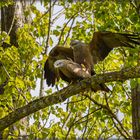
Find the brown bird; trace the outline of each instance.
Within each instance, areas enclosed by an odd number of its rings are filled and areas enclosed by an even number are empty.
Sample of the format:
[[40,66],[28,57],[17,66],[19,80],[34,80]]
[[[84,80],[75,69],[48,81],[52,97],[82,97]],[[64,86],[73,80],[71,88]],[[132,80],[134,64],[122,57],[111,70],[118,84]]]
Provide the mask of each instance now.
[[[114,48],[122,46],[127,47],[134,48],[133,45],[138,44],[140,44],[140,37],[139,39],[138,35],[126,34],[121,33],[103,32],[95,32],[91,41],[89,44],[82,43],[81,41],[72,40],[71,42],[71,46],[73,50],[74,60],[77,63],[84,66],[88,72],[92,75],[94,75],[95,74],[94,69],[94,64],[97,64],[97,62],[105,59],[105,58],[113,48]],[[104,84],[100,84],[101,89],[108,92],[109,91],[108,87]]]
[[73,49],[73,53],[74,61],[75,62],[79,64],[84,66],[89,73],[90,73],[92,74],[90,75],[95,74],[93,67],[93,60],[89,47],[89,45],[82,42],[76,40],[72,40],[70,44],[72,49]]
[[[85,78],[90,78],[91,76],[91,74],[87,71],[85,67],[82,66],[84,65],[81,65],[70,60],[62,59],[55,61],[54,66],[56,68],[60,71],[58,72],[62,72],[65,76],[71,80],[71,82],[75,82],[75,81],[84,79]],[[96,88],[92,88],[92,91],[97,92],[98,90],[102,90],[108,92],[111,90],[104,84],[99,84]]]
[[[95,32],[91,41],[89,44],[82,43],[81,41],[76,41],[72,40],[71,43],[71,45],[75,51],[74,52],[75,54],[74,58],[79,57],[81,58],[77,58],[79,59],[74,61],[77,62],[81,64],[83,63],[88,69],[92,70],[95,63],[96,65],[98,61],[101,61],[105,59],[109,53],[113,48],[121,47],[125,47],[134,48],[133,44],[134,45],[140,45],[140,38],[138,35],[128,34],[121,33],[103,32]],[[81,49],[83,50],[81,53]],[[87,55],[88,53],[88,57]],[[90,64],[87,64],[88,63]]]
[[[89,45],[86,44],[79,41],[72,40],[71,43],[71,48],[73,49],[74,61],[75,62],[79,64],[84,67],[85,67],[86,71],[89,73],[91,74],[89,75],[94,75],[96,74],[93,68],[94,64],[93,65],[92,55],[89,48]],[[108,92],[111,90],[104,84],[102,82],[100,85],[99,83],[100,90],[102,90]],[[93,91],[97,91],[94,89],[93,87]]]
[[68,60],[69,59],[73,60],[73,50],[70,48],[63,47],[59,46],[56,46],[50,51],[49,56],[45,63],[44,68],[44,77],[46,80],[48,86],[54,86],[56,82],[60,79],[61,76],[62,80],[69,82],[71,82],[71,79],[70,79],[66,76],[60,71],[54,67],[55,60],[56,61],[60,59],[64,59]]
[[83,67],[77,63],[74,62],[73,51],[71,48],[68,48],[57,46],[50,51],[49,56],[45,63],[44,68],[45,74],[44,72],[44,77],[46,80],[48,86],[54,86],[55,84],[60,78],[65,81],[69,83],[78,80],[86,78],[91,76],[89,72],[88,74],[88,71],[86,71],[85,67]]
[[[86,72],[90,72],[88,73],[92,75],[95,74],[94,69],[93,71],[94,64],[95,64],[99,61],[104,60],[105,58],[113,48],[115,48],[121,46],[133,48],[133,45],[131,44],[140,44],[140,43],[139,39],[137,35],[125,34],[120,33],[104,32],[95,32],[91,41],[87,46],[87,48],[86,48],[88,53],[86,55],[86,50],[84,55],[79,52],[82,59],[81,60],[83,61],[84,58],[84,62],[80,62],[78,63],[81,65],[82,69],[81,69],[83,73],[83,68],[87,69],[85,70],[84,71]],[[47,85],[50,86],[50,85],[54,86],[56,81],[57,81],[61,78],[60,77],[65,81],[70,82],[73,80],[66,74],[66,76],[64,70],[55,67],[54,64],[58,60],[63,59],[68,60],[72,62],[74,61],[73,51],[72,48],[68,48],[57,46],[52,49],[46,62],[45,63],[44,69],[45,73],[44,76],[47,82]],[[75,66],[75,63],[72,64]],[[80,43],[79,47],[81,45]],[[90,56],[89,54],[90,51]]]
[[72,81],[76,81],[77,80],[86,78],[91,77],[90,73],[84,69],[86,68],[84,67],[83,67],[79,64],[72,61],[72,60],[61,59],[56,61],[55,60],[54,67],[56,68],[61,72],[68,78]]
[[90,43],[89,44],[89,49],[92,55],[93,64],[95,64],[99,61],[101,61],[105,59],[108,55],[110,51],[114,48],[121,47],[125,47],[134,48],[134,45],[140,45],[140,37],[137,35],[121,33],[104,32],[95,32],[93,35],[93,37]]

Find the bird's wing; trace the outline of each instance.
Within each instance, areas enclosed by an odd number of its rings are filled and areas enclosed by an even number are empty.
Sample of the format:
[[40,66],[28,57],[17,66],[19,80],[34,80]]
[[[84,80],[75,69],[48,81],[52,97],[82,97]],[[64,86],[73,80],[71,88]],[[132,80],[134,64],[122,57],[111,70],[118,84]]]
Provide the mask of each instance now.
[[46,80],[48,86],[52,86],[50,85],[54,86],[55,85],[55,81],[56,83],[60,78],[61,77],[62,79],[67,81],[68,79],[60,72],[56,69],[54,67],[54,62],[60,59],[72,59],[73,61],[73,52],[71,48],[68,48],[57,46],[55,47],[50,51],[49,56],[45,63],[44,68],[44,77]]
[[52,85],[53,86],[55,85],[55,81],[56,83],[59,79],[59,74],[58,70],[54,69],[53,62],[54,64],[54,58],[53,60],[50,56],[46,61],[44,67],[44,77],[46,80],[47,85],[50,86]]
[[113,48],[124,46],[125,47],[134,48],[134,45],[140,45],[140,37],[137,35],[121,33],[104,32],[95,32],[93,35],[93,37],[90,43],[90,48],[93,56],[94,56],[98,57],[98,61],[97,59],[96,63],[99,61],[103,60]]

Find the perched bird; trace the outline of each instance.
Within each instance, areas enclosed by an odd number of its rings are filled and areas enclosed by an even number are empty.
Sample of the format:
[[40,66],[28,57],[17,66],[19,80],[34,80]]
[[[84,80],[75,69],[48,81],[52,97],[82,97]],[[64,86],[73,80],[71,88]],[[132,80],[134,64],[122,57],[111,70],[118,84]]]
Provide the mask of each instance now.
[[68,78],[72,80],[70,81],[73,81],[86,78],[91,77],[90,73],[87,71],[86,71],[85,67],[82,67],[81,65],[70,60],[62,59],[58,60],[54,62],[54,67],[56,68],[61,72]]
[[49,56],[45,63],[44,68],[44,77],[46,80],[48,86],[54,86],[55,84],[60,78],[65,81],[70,82],[71,82],[71,79],[66,76],[62,73],[63,72],[59,70],[54,67],[55,60],[56,61],[61,59],[70,60],[70,59],[73,60],[73,50],[70,48],[63,47],[59,46],[56,46],[50,51]]
[[[61,71],[62,73],[63,74],[68,78],[72,81],[70,82],[75,82],[75,81],[84,79],[85,78],[89,78],[91,77],[91,73],[90,75],[89,71],[87,71],[86,67],[83,67],[83,65],[81,65],[70,60],[62,59],[58,60],[54,62],[54,67],[58,69],[60,73]],[[96,91],[100,90],[108,92],[111,90],[104,84],[102,83],[100,84],[96,87],[92,88],[94,87],[91,87],[91,90],[95,92],[98,92]]]
[[[91,73],[89,73],[89,72],[84,65],[80,65],[80,64],[74,62],[73,50],[72,48],[68,48],[57,46],[50,51],[49,56],[45,63],[44,68],[45,74],[44,72],[44,77],[46,80],[48,86],[54,86],[55,84],[60,78],[65,81],[69,83],[86,78],[91,77]],[[103,88],[98,87],[95,89],[93,89],[94,91],[95,92],[99,90],[104,90],[104,86]]]
[[74,61],[75,62],[81,65],[83,65],[88,72],[92,74],[91,75],[95,74],[93,67],[93,61],[91,53],[89,47],[89,45],[82,42],[76,40],[72,40],[70,44],[71,48],[73,49],[73,53]]
[[[94,64],[97,64],[98,61],[100,61],[104,60],[112,49],[114,48],[123,46],[126,47],[134,48],[133,44],[134,45],[140,44],[140,37],[139,39],[138,35],[126,34],[121,33],[103,32],[95,32],[91,41],[89,44],[86,44],[80,41],[74,40],[71,41],[71,48],[73,49],[74,61],[75,62],[81,65],[85,65],[84,66],[88,72],[92,75],[94,75],[95,74],[94,69]],[[109,92],[109,88],[104,84],[100,84],[102,90]]]
[[[91,74],[89,75],[94,75],[96,74],[93,67],[94,66],[91,52],[90,53],[89,45],[86,44],[79,41],[73,40],[72,39],[70,46],[71,44],[71,48],[73,49],[74,62],[75,62],[81,65],[81,66],[85,67],[86,71],[89,71],[87,72]],[[104,91],[109,92],[110,90],[105,84],[101,83],[102,84],[99,84],[100,89]]]
[[[71,43],[72,46],[76,46],[75,49],[79,46],[78,51],[74,51],[76,52],[75,54],[72,48],[67,48],[59,46],[54,47],[49,54],[49,56],[45,63],[44,69],[45,73],[44,76],[47,82],[48,87],[49,86],[54,86],[57,81],[61,78],[61,79],[70,83],[74,80],[76,80],[85,77],[80,75],[80,78],[78,75],[81,72],[85,74],[85,76],[87,72],[90,76],[95,74],[94,69],[94,65],[99,61],[100,61],[104,60],[111,50],[114,48],[122,46],[127,47],[133,48],[135,44],[140,44],[140,38],[136,35],[119,33],[105,32],[95,32],[91,41],[89,44],[83,44],[80,41],[72,42]],[[73,73],[77,75],[72,76],[73,72],[74,72],[72,68],[70,72],[68,69],[69,66],[80,68],[80,69],[79,73]],[[84,47],[81,49],[85,49],[82,52],[80,48],[82,44]],[[103,84],[103,88],[101,89],[104,89],[105,84]],[[76,57],[80,57],[78,59],[78,61]],[[75,79],[72,78],[75,77]]]

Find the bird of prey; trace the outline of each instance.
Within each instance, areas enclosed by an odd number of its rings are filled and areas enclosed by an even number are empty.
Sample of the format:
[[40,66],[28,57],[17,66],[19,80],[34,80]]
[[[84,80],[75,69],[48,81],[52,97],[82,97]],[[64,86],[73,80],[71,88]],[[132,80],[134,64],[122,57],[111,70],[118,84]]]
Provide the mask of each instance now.
[[[77,63],[84,66],[88,72],[92,75],[94,75],[95,74],[94,69],[94,64],[97,64],[97,62],[105,59],[105,58],[113,48],[119,47],[122,46],[127,47],[134,48],[133,45],[136,44],[140,44],[140,39],[137,35],[125,34],[120,33],[104,32],[95,32],[91,41],[89,44],[82,43],[81,41],[73,40],[71,42],[71,44],[70,44],[73,50],[74,60]],[[108,91],[110,91],[109,90],[105,84],[100,84],[103,90]]]
[[136,34],[135,35],[133,34],[120,33],[106,32],[94,32],[93,37],[89,44],[89,49],[92,55],[93,64],[95,64],[99,61],[101,61],[105,59],[108,55],[110,51],[114,48],[121,47],[125,47],[134,48],[134,45],[140,45],[140,36]]
[[70,60],[70,59],[73,60],[73,50],[70,48],[68,48],[60,46],[56,46],[50,51],[49,56],[45,63],[44,68],[44,77],[46,80],[48,86],[54,86],[55,84],[60,78],[65,81],[70,82],[71,82],[71,79],[66,76],[58,69],[54,67],[55,60],[56,61],[61,59]]
[[91,77],[91,74],[87,71],[86,71],[85,67],[81,67],[83,66],[79,64],[72,61],[72,60],[61,59],[54,62],[54,67],[56,68],[65,75],[65,76],[73,81],[77,80]]
[[[81,80],[85,78],[89,78],[91,77],[91,73],[88,73],[90,72],[86,69],[87,68],[82,66],[84,65],[81,65],[70,60],[62,59],[58,60],[54,62],[54,67],[58,69],[59,69],[59,71],[63,73],[67,78],[71,79],[72,82],[74,82],[78,80]],[[111,90],[104,84],[102,83],[100,84],[95,88],[92,87],[91,90],[95,92],[97,92],[99,90],[106,91],[104,92],[108,92]]]
[[[93,71],[94,64],[95,64],[99,61],[104,60],[105,58],[113,48],[115,48],[121,46],[133,48],[133,44],[140,44],[139,38],[137,35],[125,34],[121,33],[103,32],[95,32],[91,41],[87,46],[84,56],[80,50],[78,55],[79,55],[82,61],[83,62],[76,62],[75,56],[73,54],[73,50],[72,48],[68,48],[57,46],[52,49],[46,62],[45,63],[44,69],[45,73],[44,76],[47,82],[47,85],[50,86],[50,85],[54,86],[56,81],[57,81],[61,78],[63,78],[61,79],[70,83],[72,81],[72,77],[70,77],[66,74],[70,73],[65,73],[64,69],[61,69],[62,67],[56,67],[58,66],[62,63],[64,64],[66,61],[63,60],[68,60],[67,62],[72,63],[74,68],[77,65],[74,63],[78,63],[82,68],[81,70],[84,74],[83,70],[91,75],[95,74],[94,69]],[[78,45],[76,46],[80,46],[81,44],[80,45],[77,41]],[[76,45],[76,43],[72,44],[75,45]],[[57,60],[61,60],[62,61],[57,61]],[[63,67],[64,68],[65,65],[63,65]],[[66,70],[68,70],[66,66]],[[85,70],[83,69],[84,67],[85,69]],[[54,65],[55,62],[55,67]]]
[[70,45],[73,50],[74,63],[75,62],[79,64],[84,66],[89,73],[91,73],[91,75],[94,75],[95,73],[93,67],[93,60],[92,55],[89,48],[89,45],[77,40],[71,40],[71,41]]
[[[72,39],[70,46],[71,44],[71,48],[73,49],[74,62],[75,62],[81,65],[81,66],[85,67],[85,69],[89,74],[94,75],[95,75],[95,72],[93,66],[94,66],[92,58],[92,54],[91,53],[88,45],[79,41],[73,40]],[[109,92],[110,90],[104,83],[100,83],[102,84],[99,84],[100,89],[104,91]]]
[[[50,51],[49,56],[45,63],[44,68],[45,74],[44,72],[44,77],[46,80],[48,86],[54,86],[55,84],[60,78],[65,81],[69,83],[74,82],[78,80],[81,80],[85,78],[91,77],[91,73],[87,70],[85,66],[74,62],[73,50],[72,48],[68,48],[57,46]],[[101,86],[94,89],[92,90],[95,92],[99,90],[109,91],[106,89],[102,83]]]
[[[77,41],[73,40],[71,41],[71,45],[75,51],[74,52],[75,57],[73,58],[80,57],[76,62],[81,63],[82,63],[89,68],[90,69],[92,69],[94,65],[98,63],[98,61],[101,61],[105,59],[108,55],[110,51],[114,48],[121,47],[125,47],[134,48],[134,45],[140,45],[140,37],[137,35],[121,33],[103,32],[94,32],[93,37],[89,44],[82,43],[81,41]],[[82,50],[80,49],[84,49],[84,51],[80,52],[77,50]],[[91,64],[87,64],[87,62],[89,63]],[[83,61],[84,59],[84,62],[80,62]],[[88,56],[86,54],[87,52]],[[86,65],[91,65],[89,66]]]

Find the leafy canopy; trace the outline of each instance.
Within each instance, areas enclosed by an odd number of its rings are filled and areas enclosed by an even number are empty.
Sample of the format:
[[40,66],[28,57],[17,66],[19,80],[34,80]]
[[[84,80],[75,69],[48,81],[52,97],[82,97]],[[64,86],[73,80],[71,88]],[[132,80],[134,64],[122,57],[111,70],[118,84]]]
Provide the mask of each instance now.
[[[2,65],[0,68],[1,73],[0,80],[0,85],[8,79],[8,83],[4,88],[4,94],[0,94],[0,118],[1,118],[18,108],[37,98],[41,95],[41,90],[45,91],[45,95],[49,95],[57,89],[48,87],[43,82],[43,69],[45,60],[47,59],[46,50],[49,52],[52,47],[59,43],[61,45],[69,46],[71,38],[74,39],[83,41],[87,43],[91,40],[94,31],[105,31],[122,32],[137,33],[140,29],[140,21],[139,16],[134,6],[134,4],[127,0],[125,1],[103,1],[95,0],[90,2],[86,1],[82,2],[51,1],[52,8],[50,9],[49,2],[45,1],[41,4],[45,8],[45,12],[39,11],[37,2],[36,5],[30,5],[30,12],[26,12],[27,16],[31,11],[33,20],[32,23],[24,24],[23,28],[18,29],[17,33],[19,46],[12,46],[8,48],[4,48],[0,45],[0,61]],[[81,138],[102,138],[107,139],[111,137],[128,137],[132,135],[131,116],[131,88],[134,88],[139,79],[134,79],[123,82],[118,82],[106,83],[112,92],[108,93],[99,92],[95,93],[85,93],[87,97],[79,93],[79,94],[70,98],[64,103],[54,105],[33,114],[28,117],[28,127],[23,123],[19,122],[15,123],[17,130],[11,132],[14,134],[8,136],[9,139],[18,137],[21,130],[24,130],[30,139],[41,138],[50,138],[54,137],[62,139],[66,138],[75,139],[77,136]],[[96,73],[103,73],[109,71],[120,70],[125,67],[138,66],[139,52],[137,45],[135,50],[122,48],[114,49],[104,61],[96,65],[95,68]],[[4,41],[6,43],[10,44],[10,37],[7,33],[3,32],[0,36],[0,42]],[[61,79],[58,83],[59,88],[63,88],[65,84]],[[5,138],[9,132],[9,128],[4,131]],[[4,4],[0,2],[1,6],[7,6],[9,3]]]

